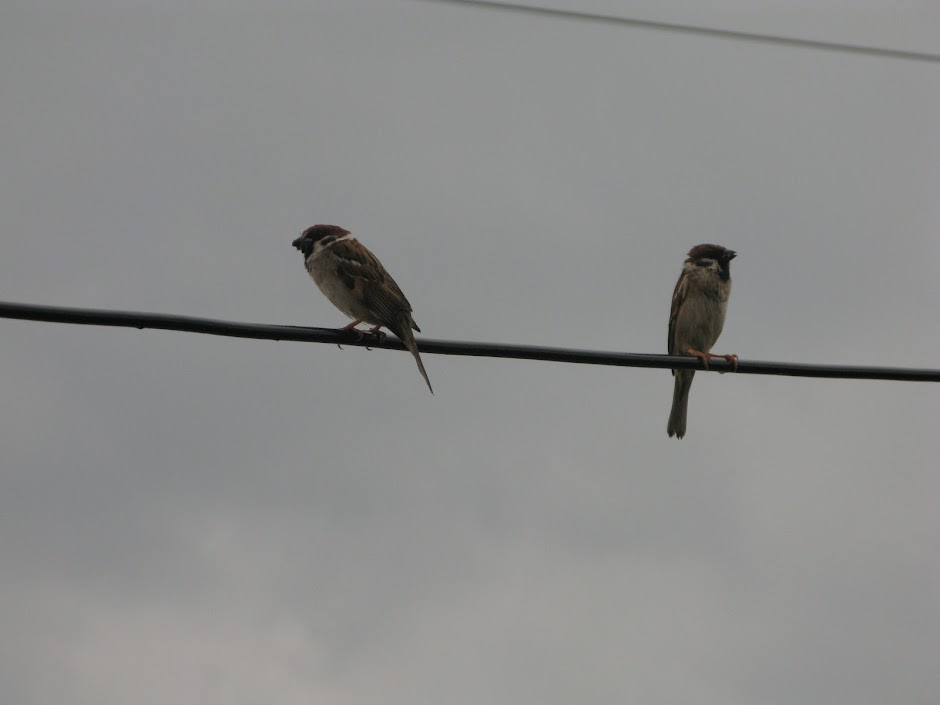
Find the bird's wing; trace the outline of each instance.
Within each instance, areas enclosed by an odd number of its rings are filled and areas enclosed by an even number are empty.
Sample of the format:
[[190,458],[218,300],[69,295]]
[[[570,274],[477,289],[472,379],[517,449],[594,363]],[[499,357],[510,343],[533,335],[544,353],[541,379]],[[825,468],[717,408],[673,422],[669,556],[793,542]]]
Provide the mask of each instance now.
[[331,246],[332,253],[336,258],[337,274],[345,285],[351,290],[367,309],[375,314],[376,322],[388,326],[399,322],[403,313],[410,313],[413,309],[402,291],[377,258],[362,244],[355,245],[351,242],[339,241]]
[[668,343],[667,350],[669,355],[674,355],[678,352],[675,349],[676,344],[675,335],[678,316],[687,295],[688,287],[688,278],[683,272],[676,284],[672,299],[671,310],[668,329]]

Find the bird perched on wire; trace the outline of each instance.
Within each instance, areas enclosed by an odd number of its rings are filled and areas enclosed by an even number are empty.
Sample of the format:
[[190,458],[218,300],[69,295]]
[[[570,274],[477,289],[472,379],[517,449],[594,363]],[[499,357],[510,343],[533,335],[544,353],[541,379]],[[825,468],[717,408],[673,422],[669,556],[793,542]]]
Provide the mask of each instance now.
[[[722,330],[731,289],[730,261],[736,257],[736,252],[714,244],[700,244],[689,251],[673,294],[668,330],[668,355],[692,355],[701,359],[706,370],[710,358],[723,357],[737,370],[737,355],[714,355],[710,352]],[[672,407],[667,427],[667,434],[682,439],[686,431],[688,399],[695,370],[672,370],[675,379]]]
[[364,333],[355,327],[361,323],[368,323],[374,326],[369,332],[384,335],[379,329],[385,327],[398,337],[415,358],[419,370],[433,395],[433,390],[418,351],[411,329],[421,332],[412,317],[412,307],[399,287],[377,258],[347,230],[335,225],[318,224],[307,229],[291,244],[303,253],[307,271],[324,295],[341,311],[354,320],[343,329]]

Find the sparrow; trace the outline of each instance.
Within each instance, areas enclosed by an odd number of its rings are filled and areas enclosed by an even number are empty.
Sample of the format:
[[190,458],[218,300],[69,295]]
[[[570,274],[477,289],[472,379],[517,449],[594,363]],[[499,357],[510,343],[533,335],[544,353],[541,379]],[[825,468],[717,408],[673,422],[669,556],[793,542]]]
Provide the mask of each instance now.
[[373,324],[369,332],[385,336],[379,329],[385,327],[398,337],[415,358],[419,370],[433,395],[433,390],[418,351],[411,329],[421,332],[412,317],[412,307],[397,284],[373,253],[357,240],[347,229],[334,225],[318,224],[307,229],[291,244],[304,255],[306,270],[324,295],[341,311],[354,320],[342,329],[365,333],[355,327],[361,323]]
[[[723,357],[737,369],[737,355],[713,355],[710,351],[722,331],[732,284],[730,274],[730,261],[736,257],[736,252],[715,244],[700,244],[690,250],[673,293],[668,330],[668,355],[692,355],[701,359],[706,370],[710,358]],[[681,439],[685,436],[689,393],[695,370],[671,370],[675,378],[672,408],[667,427],[667,434]]]

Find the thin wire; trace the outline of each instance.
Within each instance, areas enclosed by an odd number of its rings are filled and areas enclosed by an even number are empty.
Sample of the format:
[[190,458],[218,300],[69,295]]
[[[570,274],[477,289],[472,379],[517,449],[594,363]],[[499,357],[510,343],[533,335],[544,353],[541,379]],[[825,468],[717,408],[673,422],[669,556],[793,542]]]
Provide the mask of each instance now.
[[866,55],[888,58],[940,63],[940,54],[892,49],[817,40],[795,38],[775,35],[718,29],[682,24],[636,19],[596,13],[548,8],[491,0],[421,0],[425,2],[434,2],[537,15],[548,17],[637,27],[656,30],[709,36],[730,39]]
[[[90,325],[169,330],[242,338],[326,343],[405,351],[403,344],[395,338],[384,338],[368,333],[358,336],[352,331],[294,326],[246,323],[151,313],[58,307],[5,302],[0,302],[0,318]],[[695,358],[663,355],[594,351],[517,345],[420,339],[418,343],[421,352],[435,354],[537,360],[582,364],[669,369],[701,369],[701,363]],[[900,381],[940,382],[940,370],[807,364],[740,360],[737,369],[738,374],[762,374],[819,378],[874,379]],[[710,363],[710,370],[720,372],[731,371],[731,364],[718,358]]]

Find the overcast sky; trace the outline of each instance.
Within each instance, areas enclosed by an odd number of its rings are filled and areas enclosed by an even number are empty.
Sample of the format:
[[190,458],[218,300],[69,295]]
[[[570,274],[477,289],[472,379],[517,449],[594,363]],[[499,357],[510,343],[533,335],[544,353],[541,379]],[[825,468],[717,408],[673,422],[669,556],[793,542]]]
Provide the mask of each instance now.
[[[940,690],[940,389],[937,385],[698,374],[691,392],[688,436],[680,442],[665,436],[673,382],[667,371],[425,355],[433,397],[405,352],[0,320],[0,702],[13,705],[502,704],[782,705],[831,703],[933,705]],[[348,321],[317,292],[290,241],[314,222],[342,224],[375,251],[405,291],[425,337],[665,353],[670,296],[687,250],[702,241],[737,249],[729,317],[716,350],[758,360],[937,367],[940,347],[940,65],[531,16],[415,1],[7,0],[0,16],[0,300],[160,312],[269,323],[339,327]],[[891,0],[648,2],[558,0],[554,5],[649,19],[940,53],[938,3]]]

